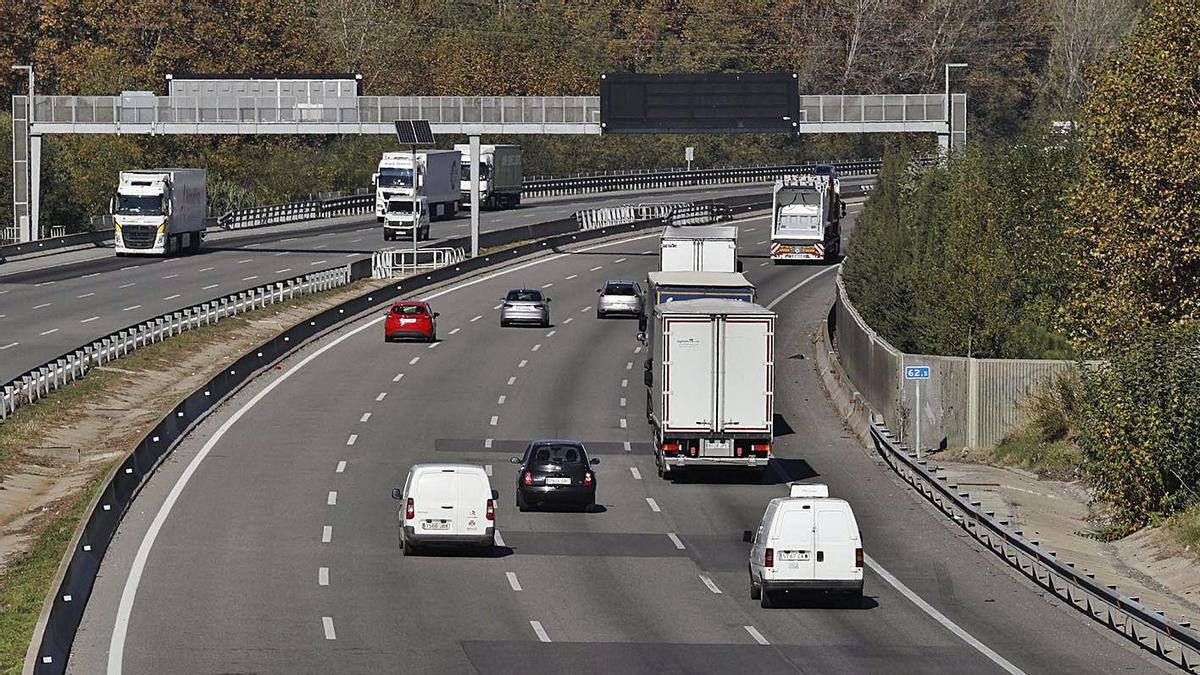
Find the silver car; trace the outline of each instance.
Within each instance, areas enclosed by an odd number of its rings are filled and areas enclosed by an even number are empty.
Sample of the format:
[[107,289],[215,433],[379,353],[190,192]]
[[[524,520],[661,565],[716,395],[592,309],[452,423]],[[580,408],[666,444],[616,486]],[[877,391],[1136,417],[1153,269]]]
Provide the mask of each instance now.
[[603,288],[597,289],[598,297],[596,308],[596,315],[599,320],[611,315],[640,316],[643,308],[642,289],[636,281],[624,280],[608,280]]
[[528,289],[515,289],[509,291],[505,298],[501,299],[500,320],[500,327],[506,327],[512,324],[530,324],[546,327],[550,326],[550,298],[545,297],[540,290]]

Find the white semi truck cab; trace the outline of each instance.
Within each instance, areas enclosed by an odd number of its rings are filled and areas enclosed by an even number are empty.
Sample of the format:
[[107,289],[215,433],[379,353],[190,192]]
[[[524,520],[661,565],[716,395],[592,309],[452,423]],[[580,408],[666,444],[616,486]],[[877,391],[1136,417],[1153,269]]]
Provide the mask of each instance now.
[[813,260],[836,261],[840,253],[840,220],[846,208],[840,198],[840,188],[837,178],[823,175],[798,175],[776,181],[773,194],[772,226],[770,257],[773,262]]
[[132,254],[169,255],[183,251],[194,252],[198,250],[205,231],[207,215],[206,171],[202,169],[152,169],[120,172],[117,191],[110,204],[110,212],[114,219],[114,248],[118,256]]
[[409,152],[385,152],[372,179],[376,186],[376,213],[378,222],[384,222],[389,201],[395,198],[423,197],[428,207],[427,212],[431,220],[450,218],[457,214],[460,195],[459,183],[460,175],[460,154],[454,150],[424,150],[414,154]]

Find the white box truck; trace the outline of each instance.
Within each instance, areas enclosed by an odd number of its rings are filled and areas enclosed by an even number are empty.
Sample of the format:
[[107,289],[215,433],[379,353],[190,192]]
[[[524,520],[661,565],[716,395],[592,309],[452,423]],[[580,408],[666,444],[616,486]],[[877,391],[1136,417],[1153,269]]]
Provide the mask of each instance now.
[[460,195],[460,154],[455,150],[428,150],[415,152],[415,168],[413,152],[385,152],[372,179],[376,189],[376,213],[378,222],[384,222],[389,200],[396,198],[424,198],[428,208],[427,214],[431,220],[451,218],[457,214]]
[[838,178],[822,175],[798,175],[779,180],[774,184],[770,257],[774,263],[809,260],[836,261],[840,253],[840,221],[845,212],[845,205],[841,200]]
[[737,226],[668,226],[664,228],[660,241],[661,271],[741,272],[740,265],[737,259]]
[[110,212],[114,220],[114,246],[117,257],[132,254],[161,255],[198,251],[204,234],[207,218],[207,198],[206,169],[165,168],[119,172],[118,190],[110,203]]
[[765,471],[772,453],[773,425],[774,313],[757,304],[733,299],[699,299],[657,304],[645,333],[639,336],[647,346],[643,380],[647,390],[647,419],[653,428],[655,461],[660,476],[665,478],[688,467],[703,466],[729,467]]
[[[505,209],[520,206],[523,179],[522,160],[522,150],[520,145],[479,145],[480,203],[484,209]],[[469,144],[458,144],[453,147],[462,155],[461,171],[461,195],[462,205],[468,209],[470,205],[471,169],[469,160],[470,148]]]

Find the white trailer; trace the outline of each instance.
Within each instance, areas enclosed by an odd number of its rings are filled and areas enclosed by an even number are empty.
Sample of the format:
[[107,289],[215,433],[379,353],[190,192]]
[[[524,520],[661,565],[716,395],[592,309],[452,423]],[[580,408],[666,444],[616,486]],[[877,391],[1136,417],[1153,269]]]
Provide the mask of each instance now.
[[457,150],[427,150],[414,153],[408,152],[385,152],[372,179],[376,187],[376,213],[378,221],[383,222],[388,202],[394,198],[405,198],[424,197],[428,205],[428,214],[431,220],[451,218],[457,214],[459,201],[460,155]]
[[[481,207],[489,209],[499,208],[503,209],[516,207],[520,205],[523,180],[522,159],[522,148],[518,145],[489,145],[479,145],[479,186]],[[462,157],[461,172],[461,200],[464,207],[470,207],[471,169],[469,160],[470,150],[469,144],[457,144],[453,148],[460,152]]]
[[120,172],[117,191],[110,203],[110,212],[114,219],[114,248],[117,256],[132,254],[169,255],[185,251],[194,252],[199,250],[207,222],[207,198],[206,169],[166,168]]
[[663,231],[660,242],[661,258],[660,270],[665,271],[741,272],[737,257],[737,242],[738,230],[736,226],[666,226]]
[[647,346],[643,380],[647,389],[647,418],[653,428],[656,466],[664,478],[685,468],[697,466],[733,467],[762,471],[767,467],[772,451],[773,427],[774,313],[757,304],[731,299],[701,299],[666,303],[655,306],[654,317],[641,337]]

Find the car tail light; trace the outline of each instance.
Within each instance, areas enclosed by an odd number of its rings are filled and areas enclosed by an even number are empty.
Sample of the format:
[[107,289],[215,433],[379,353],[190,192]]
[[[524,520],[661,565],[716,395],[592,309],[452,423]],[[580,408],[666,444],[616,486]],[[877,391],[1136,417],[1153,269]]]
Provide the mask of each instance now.
[[494,521],[494,503],[492,499],[488,499],[486,502],[486,519],[490,521]]
[[677,453],[680,449],[680,444],[676,442],[671,442],[669,443],[663,443],[661,446],[661,450],[665,453]]
[[503,306],[505,308],[512,308],[513,306],[512,304],[508,303],[504,303]]
[[411,497],[409,497],[406,502],[405,520],[410,520],[415,518],[415,510],[414,499]]
[[535,306],[534,304],[534,309],[540,310],[545,309],[545,306],[541,304],[536,304]]
[[532,475],[530,471],[525,471],[522,480],[523,484],[528,486],[533,484],[533,480]]
[[862,548],[856,548],[855,556],[856,564],[856,568],[862,568],[864,565],[864,554]]
[[773,548],[766,548],[764,558],[764,567],[769,568],[773,568],[774,560],[774,553]]
[[587,487],[591,486],[593,482],[593,475],[591,471],[586,471],[584,476],[583,483],[584,486]]

